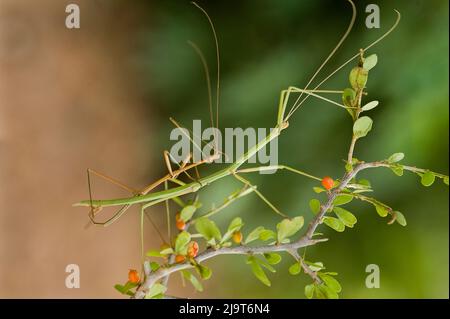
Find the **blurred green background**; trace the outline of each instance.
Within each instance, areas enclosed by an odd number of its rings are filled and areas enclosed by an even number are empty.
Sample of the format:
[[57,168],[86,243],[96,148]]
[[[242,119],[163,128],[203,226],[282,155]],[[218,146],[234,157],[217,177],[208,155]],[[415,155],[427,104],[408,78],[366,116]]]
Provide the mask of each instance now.
[[[373,131],[358,143],[355,154],[359,159],[372,160],[383,159],[395,152],[405,152],[405,163],[448,173],[448,1],[376,1],[381,10],[381,29],[367,29],[364,24],[366,5],[374,1],[357,1],[358,15],[354,29],[347,41],[318,78],[322,78],[342,62],[385,32],[395,21],[394,7],[402,13],[402,19],[396,31],[369,52],[378,54],[379,64],[371,72],[368,84],[369,99],[378,99],[381,105],[371,112],[374,122]],[[218,33],[221,59],[220,127],[272,127],[276,120],[276,110],[280,91],[290,85],[302,87],[341,37],[351,16],[350,5],[344,1],[255,1],[198,1],[212,17]],[[356,228],[340,233],[321,227],[331,241],[308,249],[307,258],[313,261],[323,261],[330,271],[336,271],[343,286],[342,298],[449,298],[448,219],[448,187],[439,182],[429,188],[424,188],[412,173],[399,178],[387,169],[363,172],[364,177],[370,179],[375,190],[374,196],[405,214],[409,226],[386,225],[387,220],[380,218],[371,206],[355,201],[348,206],[359,216]],[[197,43],[207,58],[214,79],[215,52],[211,31],[205,17],[187,2],[165,2],[148,4],[149,24],[139,34],[141,50],[133,61],[142,73],[141,87],[157,107],[159,136],[156,149],[169,148],[168,134],[172,127],[166,119],[171,115],[189,127],[193,118],[208,121],[206,86],[199,59],[185,41],[191,40]],[[314,99],[310,99],[291,120],[289,128],[279,140],[279,162],[322,176],[341,177],[351,132],[351,119],[345,111]],[[304,275],[293,277],[286,270],[292,261],[286,256],[277,273],[271,276],[272,288],[265,287],[253,277],[242,256],[224,256],[208,263],[215,271],[204,294],[195,296],[219,297],[304,298],[303,287],[311,280]],[[308,200],[318,196],[311,190],[316,183],[285,172],[274,175],[248,176],[280,209],[291,215],[302,214],[309,220]],[[261,224],[273,228],[277,218],[256,196],[249,196],[232,206],[215,219],[223,228],[233,216],[242,216],[245,222],[244,233]],[[207,188],[200,196],[206,204],[213,201],[219,202],[239,185],[231,178]],[[372,263],[381,266],[381,289],[365,288],[365,266]],[[322,88],[342,89],[348,86],[349,65]],[[155,161],[160,161],[159,152],[155,151]]]

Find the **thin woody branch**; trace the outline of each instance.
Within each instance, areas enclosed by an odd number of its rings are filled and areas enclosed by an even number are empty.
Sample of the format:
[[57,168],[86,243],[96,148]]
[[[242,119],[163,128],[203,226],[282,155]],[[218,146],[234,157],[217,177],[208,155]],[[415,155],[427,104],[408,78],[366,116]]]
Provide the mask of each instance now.
[[[363,170],[370,168],[381,167],[389,167],[390,165],[385,162],[372,162],[368,163],[361,163],[357,165],[349,172],[345,174],[340,183],[339,186],[327,193],[327,200],[320,208],[319,212],[310,223],[305,234],[295,241],[290,243],[270,245],[264,245],[255,247],[251,247],[243,245],[234,247],[224,247],[216,249],[210,248],[198,255],[195,259],[197,263],[200,263],[217,256],[222,255],[248,255],[261,254],[273,252],[287,252],[291,254],[301,248],[311,246],[328,240],[327,238],[313,239],[313,236],[318,226],[326,213],[332,206],[334,200],[357,174]],[[146,279],[137,290],[134,298],[139,299],[144,298],[147,290],[159,280],[167,278],[172,273],[195,267],[189,261],[184,263],[174,264],[172,263],[167,266],[156,271],[146,274]],[[314,280],[318,279],[314,272],[300,259],[302,267],[308,275],[310,275]]]

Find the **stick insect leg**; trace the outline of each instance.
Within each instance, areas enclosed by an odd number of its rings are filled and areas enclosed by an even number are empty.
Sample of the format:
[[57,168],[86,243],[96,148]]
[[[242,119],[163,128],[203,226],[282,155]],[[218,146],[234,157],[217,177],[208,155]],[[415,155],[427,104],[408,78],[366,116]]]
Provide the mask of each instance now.
[[262,193],[257,190],[256,186],[255,186],[249,181],[243,177],[237,174],[238,173],[233,173],[233,176],[238,180],[248,186],[254,189],[254,192],[270,207],[273,211],[279,215],[280,215],[285,218],[289,218],[290,217],[283,213],[272,204]]
[[[91,202],[92,203],[91,173],[128,191],[134,194],[136,194],[138,191],[131,187],[130,187],[123,183],[105,174],[99,172],[93,169],[87,168],[87,175],[89,194]],[[120,208],[112,217],[105,221],[101,222],[95,221],[95,216],[101,211],[101,207],[94,207],[91,203],[90,208],[89,217],[92,224],[97,225],[108,226],[123,215],[126,211],[131,205],[125,205]],[[90,223],[85,226],[88,227]]]
[[[289,87],[290,92],[297,92],[302,94],[306,94],[308,96],[312,96],[330,103],[343,108],[348,109],[353,109],[353,107],[348,107],[342,104],[336,102],[332,100],[315,93],[315,92],[320,93],[342,93],[342,91],[335,91],[329,90],[331,91],[326,91],[306,90],[294,87]],[[298,104],[299,107],[302,104]]]
[[91,173],[119,187],[132,193],[138,193],[138,190],[135,189],[118,180],[111,177],[96,170],[89,168],[86,170],[90,180],[90,175]]
[[313,179],[319,181],[323,180],[322,179],[313,175],[307,173],[303,171],[298,170],[289,166],[283,165],[272,165],[270,166],[266,166],[254,167],[243,169],[237,170],[236,173],[244,173],[261,172],[282,169],[284,169],[297,174]]

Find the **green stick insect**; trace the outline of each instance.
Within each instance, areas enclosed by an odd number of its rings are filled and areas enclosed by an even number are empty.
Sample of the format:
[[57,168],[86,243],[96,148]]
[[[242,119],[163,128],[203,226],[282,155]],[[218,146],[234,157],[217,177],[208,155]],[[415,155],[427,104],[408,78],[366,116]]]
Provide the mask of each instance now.
[[[190,156],[182,161],[175,170],[171,168],[169,152],[164,152],[164,157],[169,173],[141,190],[137,190],[94,170],[88,170],[88,180],[90,199],[79,202],[73,205],[90,207],[89,216],[92,223],[107,226],[117,221],[133,205],[140,205],[142,264],[142,279],[134,273],[125,284],[114,286],[122,293],[137,298],[168,298],[166,291],[170,275],[177,272],[186,280],[190,281],[197,290],[203,291],[202,283],[191,270],[195,270],[204,281],[211,276],[211,271],[203,262],[218,255],[238,254],[247,256],[247,263],[256,277],[266,286],[271,284],[266,272],[275,272],[274,266],[281,261],[280,252],[288,253],[295,261],[288,269],[291,274],[296,275],[302,271],[311,277],[312,283],[304,287],[306,298],[337,298],[342,288],[334,272],[325,271],[323,263],[307,261],[306,247],[329,240],[315,230],[323,224],[339,232],[354,227],[357,217],[342,206],[355,199],[370,203],[381,217],[390,216],[389,224],[396,222],[406,227],[406,218],[386,204],[365,194],[373,190],[368,182],[356,178],[361,171],[371,168],[385,167],[400,175],[407,171],[417,174],[424,186],[430,186],[438,177],[448,185],[449,177],[432,171],[398,163],[404,158],[403,153],[395,153],[387,159],[373,162],[367,162],[357,159],[353,155],[356,143],[370,132],[373,121],[365,113],[377,106],[378,100],[363,104],[369,72],[377,63],[377,55],[365,56],[368,51],[392,32],[400,21],[400,13],[396,10],[397,18],[393,26],[378,39],[359,51],[311,88],[312,83],[343,43],[352,30],[356,17],[356,8],[352,0],[347,0],[352,9],[352,17],[346,30],[337,44],[312,76],[303,89],[291,86],[280,93],[276,125],[267,136],[228,166],[201,178],[198,168],[211,163],[221,155],[216,146],[214,155],[206,156],[202,161],[189,164]],[[249,159],[288,129],[291,118],[310,96],[348,111],[353,120],[353,132],[343,175],[341,179],[322,178],[285,165],[277,165],[241,168]],[[302,235],[294,237],[304,225],[304,216],[290,217],[282,212],[247,179],[242,175],[274,169],[285,170],[321,182],[324,187],[314,187],[315,192],[326,194],[324,201],[312,199],[309,204],[314,217]],[[282,218],[274,230],[259,226],[245,236],[241,232],[244,223],[240,217],[234,218],[223,233],[211,218],[237,200],[254,193],[266,203],[268,207]],[[165,202],[170,243],[160,250],[151,250],[144,255],[144,219],[146,208]],[[198,214],[199,207],[198,192],[220,180],[231,176],[242,184],[242,188],[233,193],[220,205],[202,214]],[[219,128],[220,57],[217,37],[213,23],[204,9],[193,3],[207,18],[212,30],[216,47],[217,69],[215,112],[214,120],[211,84],[207,62],[195,44],[191,44],[200,57],[206,74],[211,126]],[[93,199],[90,184],[91,172],[132,193],[131,197],[107,199]],[[350,88],[338,89],[320,89],[322,85],[343,68],[357,59],[349,75]],[[169,201],[173,201],[182,207],[176,217],[179,232],[171,239]],[[118,211],[106,221],[98,221],[97,216],[104,207],[119,207]],[[186,203],[181,197],[195,193],[195,200]],[[337,102],[327,96],[339,95],[343,102]],[[162,258],[162,262],[148,261],[153,257]],[[175,126],[181,127],[175,120],[170,119]],[[202,242],[200,250],[196,239]],[[185,174],[187,181],[180,179]],[[155,190],[161,186],[165,187],[161,190]],[[195,178],[191,173],[195,170]],[[195,232],[189,230],[195,227]]]

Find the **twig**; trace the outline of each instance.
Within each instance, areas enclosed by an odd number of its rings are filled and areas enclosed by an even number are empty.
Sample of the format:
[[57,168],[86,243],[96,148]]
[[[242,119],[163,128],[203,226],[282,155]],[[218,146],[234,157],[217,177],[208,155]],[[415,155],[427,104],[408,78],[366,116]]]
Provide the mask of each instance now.
[[[361,163],[356,165],[352,170],[344,175],[338,187],[328,192],[326,202],[321,207],[319,212],[310,223],[305,234],[296,241],[284,244],[268,245],[264,245],[255,247],[251,247],[243,245],[234,247],[224,247],[216,249],[209,248],[196,258],[196,262],[200,263],[217,256],[230,254],[239,255],[243,255],[262,254],[272,252],[286,252],[291,253],[301,248],[314,245],[329,240],[326,238],[314,239],[312,238],[317,228],[327,211],[332,207],[334,199],[338,196],[351,180],[361,171],[369,168],[382,167],[390,167],[390,164],[383,161],[377,162]],[[189,262],[175,264],[170,264],[167,266],[149,274],[146,278],[142,285],[138,288],[134,297],[138,299],[144,298],[147,290],[159,280],[163,279],[175,272],[195,267]],[[308,274],[314,278],[314,274],[306,264],[302,262],[302,267]]]

